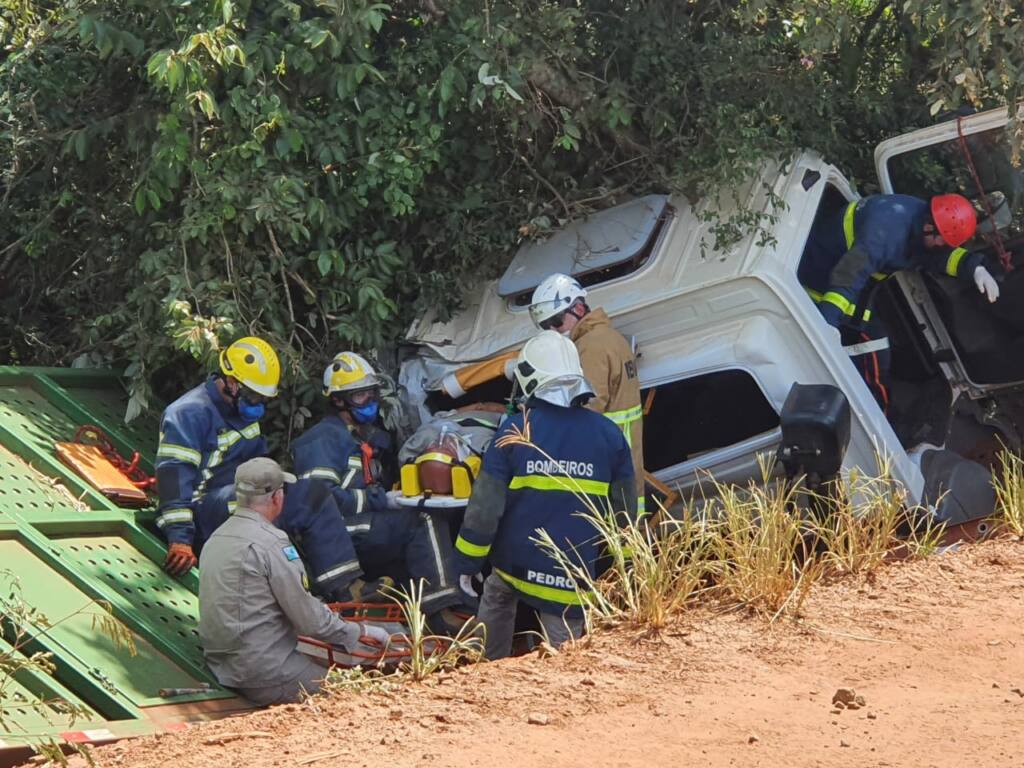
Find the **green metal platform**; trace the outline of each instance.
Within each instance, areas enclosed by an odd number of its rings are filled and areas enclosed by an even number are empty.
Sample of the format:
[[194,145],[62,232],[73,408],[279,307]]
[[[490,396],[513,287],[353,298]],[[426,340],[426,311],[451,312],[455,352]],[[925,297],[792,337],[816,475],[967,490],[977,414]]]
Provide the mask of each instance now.
[[[120,509],[57,459],[53,444],[73,440],[78,427],[91,423],[104,430],[124,457],[139,450],[144,468],[151,472],[157,436],[157,419],[150,417],[125,425],[126,394],[116,375],[104,371],[0,367],[0,568],[17,576],[25,601],[48,617],[50,628],[37,627],[20,653],[48,652],[57,667],[53,676],[24,673],[3,690],[7,732],[0,732],[0,748],[14,748],[45,735],[70,741],[99,741],[175,728],[180,721],[246,708],[247,704],[219,686],[204,666],[198,640],[198,583],[195,571],[175,580],[161,570],[166,548],[152,527],[153,509]],[[135,655],[103,633],[94,621],[102,602],[133,633]],[[26,705],[32,698],[69,700],[89,715],[75,722],[59,712],[40,714]],[[198,688],[207,683],[209,692],[164,699],[158,693],[163,688]],[[0,650],[10,650],[13,636],[9,622],[0,617]]]

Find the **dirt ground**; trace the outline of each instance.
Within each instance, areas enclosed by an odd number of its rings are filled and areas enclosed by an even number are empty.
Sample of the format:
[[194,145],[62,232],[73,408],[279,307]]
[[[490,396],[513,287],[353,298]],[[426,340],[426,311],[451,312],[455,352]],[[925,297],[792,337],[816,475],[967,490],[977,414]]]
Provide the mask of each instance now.
[[[804,619],[773,624],[737,614],[694,613],[656,641],[623,630],[547,659],[531,656],[461,670],[423,685],[407,685],[396,691],[354,694],[279,708],[189,728],[186,732],[109,745],[94,752],[99,766],[181,768],[281,766],[443,766],[454,768],[701,765],[706,766],[1016,766],[1024,764],[1024,544],[1001,540],[916,562],[890,565],[874,580],[849,581],[816,590],[804,609]],[[860,710],[836,711],[830,700],[838,687],[853,687],[867,702]]]

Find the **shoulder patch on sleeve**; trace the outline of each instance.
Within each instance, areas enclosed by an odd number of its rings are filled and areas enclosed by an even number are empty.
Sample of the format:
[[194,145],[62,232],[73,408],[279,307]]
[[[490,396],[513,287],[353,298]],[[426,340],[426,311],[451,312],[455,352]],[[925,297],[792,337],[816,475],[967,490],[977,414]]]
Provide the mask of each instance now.
[[287,560],[292,561],[300,559],[300,555],[294,545],[284,546],[282,550]]

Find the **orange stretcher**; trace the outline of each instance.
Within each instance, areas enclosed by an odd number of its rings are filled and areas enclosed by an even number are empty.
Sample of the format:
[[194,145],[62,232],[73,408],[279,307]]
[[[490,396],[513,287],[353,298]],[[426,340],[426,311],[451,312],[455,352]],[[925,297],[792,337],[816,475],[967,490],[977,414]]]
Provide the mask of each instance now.
[[78,443],[57,443],[55,447],[58,458],[86,480],[91,485],[119,506],[134,508],[145,507],[149,502],[147,493],[135,486],[128,476],[109,461],[97,446],[85,445]]
[[148,506],[149,500],[146,490],[154,484],[154,480],[146,475],[139,467],[139,457],[137,452],[129,463],[120,456],[105,433],[95,426],[85,425],[77,431],[74,442],[59,442],[55,444],[55,451],[58,458],[100,492],[119,506],[133,508]]

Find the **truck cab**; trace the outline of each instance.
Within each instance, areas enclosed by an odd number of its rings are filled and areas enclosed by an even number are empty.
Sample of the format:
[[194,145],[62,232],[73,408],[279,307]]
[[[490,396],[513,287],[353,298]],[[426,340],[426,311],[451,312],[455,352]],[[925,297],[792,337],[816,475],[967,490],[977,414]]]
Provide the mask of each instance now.
[[[1024,356],[1007,354],[1024,340],[1024,320],[1015,297],[1024,286],[992,256],[989,270],[1003,278],[1003,299],[989,306],[970,284],[945,277],[903,271],[876,293],[873,304],[890,328],[894,378],[889,416],[877,404],[840,341],[796,277],[813,222],[858,197],[844,174],[813,151],[802,151],[785,164],[770,164],[746,187],[692,204],[679,196],[649,195],[570,223],[544,241],[522,245],[503,276],[477,289],[461,312],[445,322],[429,315],[414,323],[407,336],[411,351],[402,364],[399,381],[409,402],[425,420],[436,411],[510,396],[502,362],[535,333],[527,309],[533,288],[553,271],[574,274],[589,291],[588,304],[605,308],[617,330],[636,343],[644,406],[645,468],[664,484],[688,494],[710,475],[720,482],[743,483],[760,478],[759,455],[776,451],[781,437],[779,413],[793,384],[831,384],[843,392],[852,409],[851,437],[843,468],[876,473],[881,455],[913,504],[931,505],[941,519],[957,524],[989,516],[994,502],[987,468],[1001,442],[1019,448],[1017,415],[1024,376]],[[982,233],[969,247],[992,250],[995,236],[1012,252],[1024,187],[1009,161],[1005,110],[952,120],[882,143],[876,153],[880,190],[927,196],[959,190],[982,210]],[[760,224],[725,243],[721,224],[742,208],[755,213]],[[992,167],[989,185],[964,170],[983,162]],[[977,148],[967,160],[963,144]]]

